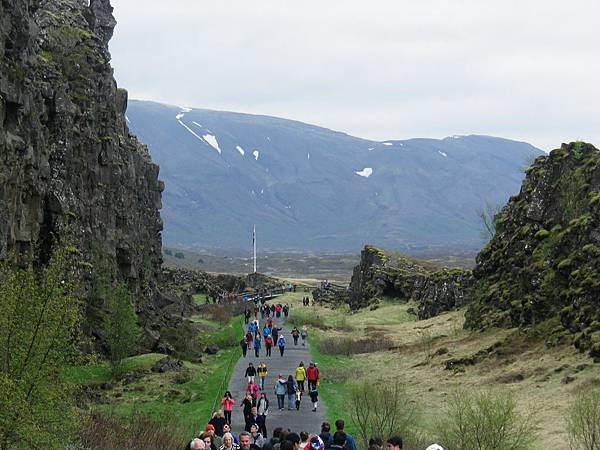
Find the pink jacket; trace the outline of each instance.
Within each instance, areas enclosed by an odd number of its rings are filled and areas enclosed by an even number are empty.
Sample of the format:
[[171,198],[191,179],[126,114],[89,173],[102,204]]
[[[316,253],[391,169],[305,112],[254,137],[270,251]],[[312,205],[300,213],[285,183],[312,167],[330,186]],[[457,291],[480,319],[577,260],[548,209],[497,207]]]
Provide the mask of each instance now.
[[225,398],[221,400],[221,404],[223,407],[224,411],[232,411],[235,403],[235,400],[231,398]]

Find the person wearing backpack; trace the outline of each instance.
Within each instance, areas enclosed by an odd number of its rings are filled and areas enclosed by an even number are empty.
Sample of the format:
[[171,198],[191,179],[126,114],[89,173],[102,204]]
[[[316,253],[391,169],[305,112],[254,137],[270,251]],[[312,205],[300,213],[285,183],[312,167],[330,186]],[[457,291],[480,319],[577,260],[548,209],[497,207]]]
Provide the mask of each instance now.
[[265,348],[267,357],[271,357],[272,355],[272,348],[274,344],[274,342],[271,334],[264,339]]
[[286,388],[288,399],[288,410],[291,410],[290,411],[294,409],[295,398],[297,387],[297,386],[292,375],[289,375],[286,384]]
[[[283,335],[280,335],[278,339],[277,344],[279,348],[281,357],[283,357],[286,343],[285,339]],[[290,376],[291,378],[291,375]]]
[[308,386],[309,390],[313,387],[316,389],[319,378],[319,371],[315,364],[311,362],[306,370],[306,373],[308,382]]
[[261,390],[264,390],[264,385],[265,379],[268,374],[268,372],[267,365],[263,362],[261,362],[258,367],[257,370],[257,374],[259,378],[259,382],[258,384]]
[[295,325],[291,332],[294,342],[294,345],[297,346],[299,337],[300,336],[300,332],[296,326]]
[[285,397],[287,390],[287,384],[285,380],[281,374],[279,374],[278,379],[275,384],[274,390],[277,398],[278,404],[278,408],[280,411],[284,410],[284,405]]
[[343,432],[345,424],[344,420],[339,419],[335,421],[336,430],[337,430],[335,434],[334,435],[334,442],[335,440],[335,435],[339,432],[340,432],[344,433],[345,441],[344,448],[344,450],[357,450],[355,442],[352,436]]
[[314,389],[309,390],[309,394],[312,404],[313,402],[313,407],[312,411],[315,412],[317,411],[318,403],[318,391],[316,387],[312,388]]
[[261,346],[261,339],[260,334],[257,333],[254,339],[254,341],[253,345],[255,353],[255,357],[257,358],[259,357],[259,353]]
[[306,342],[308,335],[308,333],[306,325],[305,324],[302,328],[301,333],[302,342],[302,346],[306,346]]
[[329,448],[329,449],[336,450],[345,450],[345,447],[347,443],[347,436],[345,432],[341,431],[336,431],[333,436],[333,443]]
[[301,391],[304,392],[304,383],[306,379],[306,371],[303,362],[300,362],[298,367],[296,368],[295,375],[296,381]]

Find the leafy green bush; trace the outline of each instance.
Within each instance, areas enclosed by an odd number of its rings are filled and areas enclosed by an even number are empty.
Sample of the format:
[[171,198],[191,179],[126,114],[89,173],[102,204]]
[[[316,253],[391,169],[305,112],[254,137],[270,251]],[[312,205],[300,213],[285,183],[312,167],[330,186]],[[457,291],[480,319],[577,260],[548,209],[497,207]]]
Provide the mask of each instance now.
[[126,357],[130,356],[137,350],[140,337],[140,328],[138,324],[133,302],[133,298],[125,283],[120,283],[117,287],[110,292],[107,298],[107,311],[104,322],[104,330],[109,351],[109,359],[111,363],[114,375],[119,375],[122,368],[122,362]]
[[572,449],[596,450],[600,450],[600,392],[581,391],[577,396],[570,407],[567,419],[567,430],[569,437],[569,442]]
[[536,437],[537,427],[533,414],[522,414],[517,411],[517,404],[510,394],[506,393],[487,391],[474,392],[457,391],[450,397],[447,409],[437,425],[440,443],[446,450],[489,450],[493,449],[512,450],[528,450],[532,448]]
[[185,257],[184,253],[180,252],[176,252],[174,255],[175,258],[181,259],[185,259]]
[[78,274],[67,245],[55,250],[47,267],[38,271],[31,267],[19,268],[3,263],[0,268],[0,448],[58,448],[72,437],[78,422],[75,414],[72,387],[55,375],[77,355],[77,335],[80,318],[80,302],[76,295]]

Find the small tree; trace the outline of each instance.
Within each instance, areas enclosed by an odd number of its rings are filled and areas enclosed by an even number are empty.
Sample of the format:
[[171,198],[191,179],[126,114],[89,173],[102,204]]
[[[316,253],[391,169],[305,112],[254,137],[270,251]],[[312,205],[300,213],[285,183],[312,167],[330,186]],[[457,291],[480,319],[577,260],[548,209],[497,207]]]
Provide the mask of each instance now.
[[9,263],[0,265],[0,449],[17,448],[57,448],[67,443],[75,430],[77,422],[74,406],[72,388],[61,380],[60,371],[67,364],[72,362],[77,350],[77,335],[80,316],[80,302],[75,293],[78,277],[71,256],[78,252],[73,246],[63,246],[56,249],[48,265],[40,270],[11,267]]
[[109,352],[109,359],[112,365],[113,375],[117,376],[121,373],[123,360],[134,352],[138,346],[140,331],[133,303],[133,298],[126,284],[120,282],[108,295],[106,307],[107,311],[105,316],[104,325],[104,331],[106,335],[106,340]]
[[387,437],[397,434],[407,437],[414,436],[418,417],[416,403],[410,400],[403,385],[399,381],[364,380],[355,384],[351,387],[349,399],[350,419],[359,431],[359,436],[365,448],[371,436]]
[[577,396],[570,408],[567,418],[567,428],[571,449],[600,450],[600,392],[581,391]]
[[482,228],[481,233],[482,238],[487,241],[491,240],[496,234],[496,224],[495,217],[499,214],[502,209],[502,205],[493,205],[486,202],[485,208],[478,209],[476,212],[480,220]]
[[531,449],[536,437],[537,428],[536,423],[532,414],[522,414],[518,412],[516,403],[509,393],[496,393],[489,391],[476,392],[458,391],[451,396],[443,418],[438,422],[439,439],[444,448],[450,450],[496,450],[526,450]]

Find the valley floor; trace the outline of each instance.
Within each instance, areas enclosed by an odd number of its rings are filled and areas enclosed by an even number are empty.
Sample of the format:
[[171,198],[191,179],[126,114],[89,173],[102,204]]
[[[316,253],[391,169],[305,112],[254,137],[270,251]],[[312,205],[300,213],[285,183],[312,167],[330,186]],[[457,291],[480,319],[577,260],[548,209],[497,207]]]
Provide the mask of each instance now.
[[[310,339],[313,344],[313,356],[321,369],[324,380],[321,391],[329,412],[328,419],[333,420],[347,407],[348,381],[365,378],[371,380],[399,380],[405,385],[409,396],[421,410],[421,424],[427,435],[435,437],[435,420],[443,413],[449,396],[458,389],[494,389],[508,391],[513,395],[522,411],[532,411],[539,422],[538,448],[567,449],[568,444],[565,428],[565,417],[569,405],[578,390],[585,387],[600,387],[600,365],[580,354],[571,346],[547,348],[542,340],[522,335],[516,330],[495,329],[484,333],[463,330],[463,311],[450,312],[428,320],[419,321],[409,312],[412,305],[387,299],[376,309],[351,313],[345,306],[335,310],[320,306],[306,308],[301,305],[302,294],[290,294],[289,298],[293,305],[292,321],[296,324],[307,324],[312,331]],[[333,347],[320,345],[325,341],[338,338],[373,339],[382,343],[384,348],[368,353],[345,355],[323,353],[337,353]],[[451,370],[446,370],[446,361],[471,357],[490,348],[495,349],[475,365],[458,364]]]

